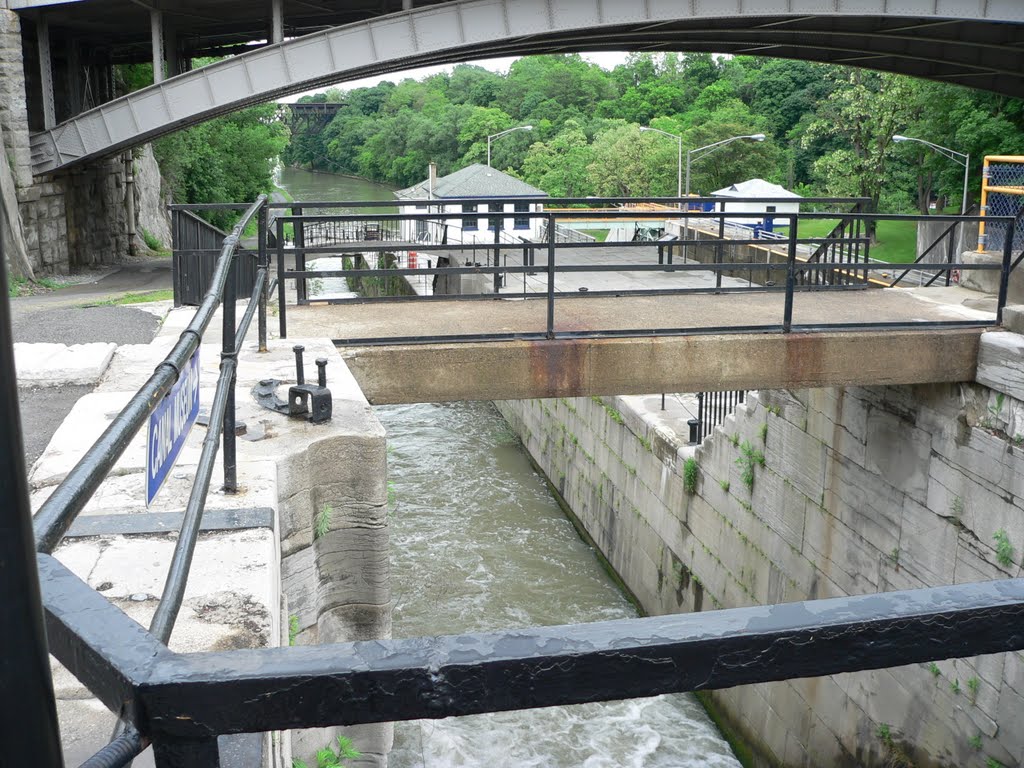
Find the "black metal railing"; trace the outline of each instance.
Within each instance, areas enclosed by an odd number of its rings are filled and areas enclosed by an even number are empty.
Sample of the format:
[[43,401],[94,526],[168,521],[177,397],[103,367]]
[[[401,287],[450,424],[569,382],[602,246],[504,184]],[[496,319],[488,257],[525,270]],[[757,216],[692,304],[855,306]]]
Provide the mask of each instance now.
[[[944,246],[946,253],[946,262],[951,265],[955,260],[955,244],[957,240],[958,230],[963,226],[963,222],[959,220],[954,220],[918,255],[913,263],[915,265],[923,261],[937,248]],[[945,285],[949,286],[954,281],[955,269],[948,268],[944,271],[936,271],[924,285],[930,286],[941,277],[945,275]],[[896,286],[913,271],[912,267],[904,270],[891,282],[891,286]],[[973,215],[977,210],[977,206],[973,204],[966,214]],[[1011,270],[1017,265],[1011,265]]]
[[[818,198],[803,201],[808,204],[853,206],[842,212],[839,224],[823,237],[803,237],[799,223],[836,219],[836,212],[794,213],[683,211],[665,205],[665,199],[653,199],[664,208],[603,211],[602,218],[612,221],[655,219],[678,222],[681,235],[669,245],[634,241],[559,243],[554,236],[556,220],[586,220],[594,218],[585,205],[625,204],[626,199],[560,200],[526,199],[529,204],[572,204],[580,207],[574,210],[488,213],[490,217],[541,219],[549,238],[530,249],[502,244],[448,243],[442,246],[449,255],[474,255],[466,264],[401,267],[399,260],[385,269],[305,270],[305,259],[312,254],[338,254],[337,245],[287,247],[282,233],[289,222],[297,228],[331,222],[353,227],[364,221],[405,222],[437,221],[439,213],[347,213],[276,217],[279,334],[287,338],[288,306],[286,284],[296,283],[301,304],[306,281],[315,278],[350,278],[492,275],[494,290],[428,296],[404,295],[328,299],[328,303],[449,300],[457,301],[511,298],[509,293],[499,293],[501,286],[524,284],[517,298],[547,302],[546,325],[533,331],[346,338],[335,342],[358,345],[603,337],[832,330],[967,327],[990,325],[988,320],[886,321],[872,317],[842,322],[794,323],[795,294],[826,290],[857,290],[888,285],[871,275],[907,268],[905,264],[871,260],[868,226],[891,220],[914,222],[924,217],[865,213],[860,199]],[[607,296],[721,294],[771,292],[784,294],[781,316],[773,322],[751,324],[740,322],[721,326],[559,329],[555,326],[555,302]],[[613,288],[602,290],[558,290],[555,278],[575,273],[648,272],[713,272],[716,281],[691,287]],[[754,236],[726,240],[723,235],[706,235],[686,223],[692,218],[716,218],[722,229],[727,220],[757,220],[768,215],[788,229],[785,238],[768,241]],[[943,274],[953,270],[1000,271],[995,323],[1000,323],[1011,265],[1009,249],[1000,263],[916,262],[915,269]],[[399,253],[428,250],[431,246],[409,240],[359,243],[364,254]],[[566,249],[579,254],[589,248],[615,248],[622,255],[612,263],[564,263]],[[759,284],[723,285],[722,274],[746,272],[764,274],[767,278]],[[395,203],[366,201],[341,203],[306,203],[321,209],[383,206]],[[748,254],[736,262],[721,257],[723,248],[756,248],[758,261]],[[928,221],[980,221],[980,217],[928,216]],[[545,284],[528,291],[526,276],[541,272]],[[494,256],[478,263],[474,256],[480,248],[489,249]],[[451,206],[480,202],[476,198],[444,200]],[[702,248],[711,254],[704,262],[693,257]],[[755,200],[729,200],[731,205]],[[458,211],[446,215],[458,219]],[[683,258],[671,258],[677,250]],[[514,260],[521,249],[522,261]]]
[[[236,324],[236,292],[240,234],[253,218],[266,219],[266,196],[249,206],[231,233],[225,236],[202,304],[168,356],[157,367],[151,377],[122,410],[41,507],[34,519],[36,549],[41,553],[52,552],[143,424],[171,389],[199,345],[216,309],[221,305],[223,318],[221,363],[207,432],[160,602],[150,624],[150,634],[161,643],[167,644],[182,602],[220,442],[223,436],[224,491],[234,493],[237,489],[237,467],[235,447],[235,386],[238,355],[255,313],[259,311],[259,348],[266,351],[266,294],[269,266],[265,247],[261,246],[253,289],[241,323]],[[139,734],[128,711],[120,710],[121,721],[110,744],[84,764],[92,768],[124,764],[144,748],[149,741]]]
[[[4,757],[12,765],[62,765],[47,649],[127,726],[116,743],[88,765],[109,768],[124,765],[147,743],[152,743],[158,768],[216,768],[220,763],[219,735],[297,728],[431,718],[647,696],[839,673],[1024,649],[1024,578],[759,607],[502,632],[266,649],[180,654],[168,650],[165,639],[178,611],[220,438],[224,438],[225,487],[233,487],[233,386],[241,340],[256,311],[264,330],[268,263],[265,239],[261,237],[257,283],[240,325],[236,329],[231,276],[242,225],[257,214],[264,234],[269,207],[261,197],[225,241],[209,291],[177,345],[38,512],[33,536],[21,444],[5,275],[0,271],[0,492],[6,503],[0,506],[0,616],[4,618],[3,700]],[[211,421],[159,611],[148,632],[49,555],[158,402],[165,396],[197,347],[220,301],[224,303],[223,349]],[[796,282],[795,237],[790,236],[788,262],[781,266],[787,282],[785,330],[792,330],[792,299]],[[551,316],[555,246],[548,242],[548,338],[555,337]],[[1000,308],[1004,302],[1010,262],[1008,248],[1001,269]],[[291,278],[282,267],[279,283]]]
[[[199,205],[171,205],[172,261],[172,283],[174,304],[177,308],[184,305],[199,306],[207,292],[218,263],[223,243],[229,235],[195,214],[204,210],[227,211],[244,209],[248,204],[203,204]],[[238,294],[250,293],[255,285],[257,266],[256,254],[241,248],[236,259],[235,274],[235,289]]]
[[697,429],[695,442],[699,443],[736,410],[737,406],[744,403],[747,392],[746,390],[726,390],[724,391],[710,391],[697,393]]

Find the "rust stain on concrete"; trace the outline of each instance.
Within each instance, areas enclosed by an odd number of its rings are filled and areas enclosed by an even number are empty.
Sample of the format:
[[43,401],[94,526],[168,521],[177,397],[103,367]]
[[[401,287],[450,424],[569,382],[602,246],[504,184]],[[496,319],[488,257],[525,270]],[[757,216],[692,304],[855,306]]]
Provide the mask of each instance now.
[[544,340],[530,343],[527,351],[529,380],[539,397],[550,397],[572,392],[582,392],[587,378],[585,369],[588,343],[580,340]]
[[821,337],[816,337],[810,334],[795,333],[784,335],[785,344],[785,360],[784,379],[796,383],[814,380],[820,378],[822,370],[822,357],[824,348]]

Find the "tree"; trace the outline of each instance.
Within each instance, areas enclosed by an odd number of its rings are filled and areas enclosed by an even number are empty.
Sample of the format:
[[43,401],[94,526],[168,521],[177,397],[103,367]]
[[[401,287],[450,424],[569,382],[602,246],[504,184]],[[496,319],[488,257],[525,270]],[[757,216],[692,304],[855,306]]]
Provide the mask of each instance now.
[[579,122],[570,120],[550,142],[535,142],[529,149],[522,166],[524,180],[556,197],[583,197],[594,193],[588,169],[593,159],[592,149]]
[[[851,70],[836,76],[836,88],[821,106],[817,118],[809,127],[804,141],[809,142],[818,136],[831,136],[843,140],[844,145],[825,154],[813,164],[814,175],[831,195],[869,197],[873,210],[877,210],[886,178],[887,165],[892,153],[892,136],[914,120],[918,110],[914,101],[909,79],[898,75],[869,73],[862,70]],[[871,238],[875,233],[874,222],[869,222],[868,228]]]
[[[250,202],[261,194],[272,190],[272,172],[278,156],[288,142],[288,128],[275,119],[276,104],[265,104],[236,112],[170,135],[154,142],[154,151],[165,180],[171,187],[174,201],[179,203]],[[237,217],[237,212],[209,212],[209,220],[217,226],[225,228],[232,226]]]

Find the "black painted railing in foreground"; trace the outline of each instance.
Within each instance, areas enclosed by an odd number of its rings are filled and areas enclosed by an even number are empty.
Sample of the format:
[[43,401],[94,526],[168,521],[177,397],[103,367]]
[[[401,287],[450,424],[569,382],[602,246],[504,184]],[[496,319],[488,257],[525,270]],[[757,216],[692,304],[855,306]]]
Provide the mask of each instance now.
[[[459,212],[326,214],[310,216],[285,215],[276,217],[279,335],[287,337],[288,306],[286,284],[294,283],[301,298],[307,281],[316,278],[448,278],[469,275],[492,275],[496,286],[524,280],[523,293],[480,292],[456,295],[390,296],[326,299],[327,303],[435,301],[473,301],[515,298],[547,302],[547,322],[543,328],[495,333],[428,334],[334,339],[337,343],[354,345],[436,343],[467,341],[544,340],[595,337],[634,337],[718,333],[786,333],[797,331],[978,327],[992,324],[989,319],[886,321],[875,317],[843,322],[793,323],[796,294],[817,291],[855,290],[889,285],[874,276],[907,268],[905,264],[874,261],[869,258],[869,225],[882,221],[916,221],[926,217],[865,213],[862,200],[823,198],[803,202],[853,206],[848,210],[819,213],[765,213],[761,211],[682,211],[664,206],[657,209],[602,209],[602,219],[623,221],[661,219],[687,235],[662,244],[627,241],[582,243],[538,242],[534,248],[510,247],[498,243],[426,244],[407,240],[307,244],[301,249],[288,247],[282,233],[289,224],[299,234],[305,227],[332,224],[349,229],[369,220],[382,224],[406,221],[406,231],[421,222],[436,222],[440,216],[457,219]],[[584,300],[607,296],[751,293],[784,293],[781,316],[775,321],[710,327],[576,328],[561,330],[555,326],[555,304],[567,300]],[[482,247],[494,254],[483,263],[355,269],[309,270],[302,268],[307,256],[359,252],[365,254],[419,252],[442,251],[459,262]],[[712,272],[716,277],[713,284],[689,287],[621,288],[582,291],[557,289],[557,275],[604,272]],[[1000,263],[917,262],[914,269],[948,275],[954,270],[1000,271],[999,292],[994,321],[1000,323],[1012,257],[1007,248]],[[755,231],[747,238],[724,239],[721,231],[726,220],[758,220],[768,216],[788,231],[783,239],[763,240]],[[487,213],[494,219],[544,220],[550,235],[555,221],[583,223],[595,215],[583,207],[573,210]],[[622,258],[614,263],[565,264],[559,255],[567,248],[584,254],[589,248],[610,248],[621,250]],[[837,219],[841,223],[823,237],[803,237],[800,223]],[[763,284],[722,286],[723,273],[764,275]],[[597,205],[624,200],[548,200],[539,197],[526,203]],[[719,234],[703,233],[690,223],[692,219],[718,219]],[[314,203],[306,206],[359,208],[392,204],[369,201],[353,203]],[[547,281],[545,291],[526,291],[526,277],[535,274]],[[735,262],[722,259],[722,250],[753,247]],[[691,249],[702,249],[715,255],[703,261],[684,258]],[[980,221],[980,217],[928,216],[929,221]],[[446,206],[474,205],[479,198],[443,200]],[[632,259],[638,248],[646,248],[649,254]],[[530,257],[546,254],[546,265]],[[672,260],[675,250],[683,252],[683,260]],[[751,262],[751,252],[764,261]],[[773,201],[729,200],[734,203]],[[521,264],[513,261],[524,250]]]
[[[52,551],[151,413],[170,390],[199,344],[219,304],[223,311],[221,366],[205,439],[163,592],[149,630],[163,644],[169,640],[184,594],[221,437],[224,438],[224,490],[230,493],[236,490],[234,393],[238,355],[256,310],[260,310],[260,350],[266,349],[266,290],[269,274],[265,248],[261,248],[254,288],[241,324],[236,326],[236,274],[240,233],[256,215],[265,218],[266,196],[248,206],[232,233],[225,237],[208,290],[199,309],[173,349],[150,378],[41,507],[35,518],[36,547],[42,552]],[[143,749],[147,742],[131,723],[116,728],[113,741],[83,765],[94,768],[123,765]]]
[[[51,551],[146,417],[138,416],[165,394],[207,326],[227,280],[234,242],[227,242],[217,282],[173,352],[105,434],[59,489],[59,501],[41,510],[37,564],[50,650],[96,697],[130,724],[120,754],[90,765],[121,766],[148,740],[153,743],[157,767],[214,768],[219,764],[218,735],[282,729],[449,716],[701,690],[1024,649],[1024,580],[1018,579],[771,606],[496,633],[244,651],[180,654],[170,652],[163,637],[176,611],[173,594],[149,633],[45,552]],[[13,366],[0,364],[0,426],[0,459],[0,489],[14,489],[14,504],[0,505],[4,552],[21,552],[7,561],[21,567],[0,569],[0,585],[23,620],[6,623],[5,689],[19,694],[4,696],[4,755],[14,765],[37,765],[58,747],[45,639],[39,630],[28,504],[21,451]],[[225,342],[214,412],[230,421],[230,396],[239,346],[229,309],[225,314]],[[217,442],[208,432],[190,508],[201,512]],[[188,522],[179,538],[194,538],[176,557],[169,582],[183,586],[196,530]],[[9,332],[0,325],[0,363],[13,361]],[[244,316],[241,330],[266,303],[255,293]],[[17,690],[7,686],[11,661],[21,675]],[[0,290],[0,318],[7,319],[7,295]],[[261,248],[262,285],[266,285],[266,250]],[[784,264],[791,289],[797,265]],[[211,419],[213,433],[224,422]],[[59,753],[46,765],[60,765]],[[1005,299],[1006,259],[1002,274]]]

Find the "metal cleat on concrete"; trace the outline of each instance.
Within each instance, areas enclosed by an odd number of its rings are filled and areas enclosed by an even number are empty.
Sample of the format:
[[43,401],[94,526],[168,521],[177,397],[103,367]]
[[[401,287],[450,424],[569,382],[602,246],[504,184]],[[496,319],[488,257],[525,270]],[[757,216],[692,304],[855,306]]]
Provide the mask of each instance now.
[[306,418],[313,424],[321,424],[330,420],[333,412],[333,404],[331,392],[327,387],[326,368],[329,359],[322,357],[316,358],[318,370],[318,384],[314,385],[305,383],[303,354],[305,348],[301,345],[295,345],[293,349],[295,356],[296,384],[289,387],[287,402],[277,397],[276,391],[281,382],[274,379],[262,379],[251,391],[257,403],[267,409],[296,418]]

